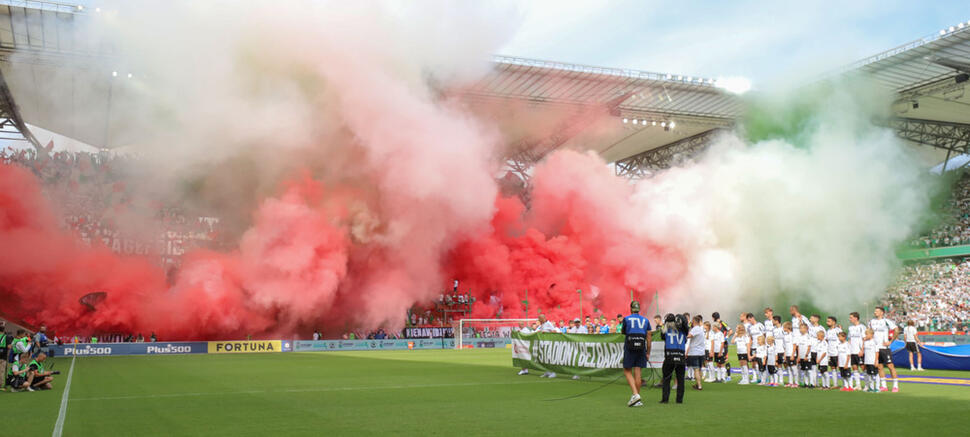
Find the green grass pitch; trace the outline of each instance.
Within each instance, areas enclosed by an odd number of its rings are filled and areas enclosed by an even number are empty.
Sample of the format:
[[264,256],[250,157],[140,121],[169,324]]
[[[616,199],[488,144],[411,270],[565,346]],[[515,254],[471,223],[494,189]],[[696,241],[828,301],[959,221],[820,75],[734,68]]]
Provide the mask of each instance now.
[[[703,392],[688,390],[685,405],[658,405],[659,389],[644,390],[645,408],[628,408],[629,389],[622,378],[592,393],[570,400],[548,400],[580,394],[603,385],[611,379],[573,381],[563,377],[553,380],[515,374],[507,348],[474,350],[331,352],[270,354],[89,357],[76,359],[64,427],[64,436],[160,436],[183,435],[227,436],[322,435],[600,435],[738,435],[757,433],[792,435],[970,435],[970,386],[901,384],[901,393],[850,393],[707,383]],[[57,358],[57,368],[63,371],[54,390],[30,393],[0,393],[0,405],[8,414],[4,434],[15,436],[44,436],[53,433],[70,359]],[[970,372],[927,372],[920,374],[970,377]]]

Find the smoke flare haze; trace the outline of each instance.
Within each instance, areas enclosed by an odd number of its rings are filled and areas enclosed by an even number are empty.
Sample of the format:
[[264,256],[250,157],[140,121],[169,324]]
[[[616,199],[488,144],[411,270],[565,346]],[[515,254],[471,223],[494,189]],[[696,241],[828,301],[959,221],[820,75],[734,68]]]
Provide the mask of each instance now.
[[[575,150],[556,150],[533,168],[529,207],[517,197],[503,195],[497,182],[509,144],[500,124],[446,91],[472,83],[491,69],[491,57],[515,31],[518,13],[514,7],[448,2],[395,3],[295,2],[239,8],[228,2],[160,2],[121,6],[87,33],[88,38],[116,41],[119,62],[145,75],[132,92],[139,109],[125,116],[136,127],[139,160],[132,162],[123,188],[133,194],[105,216],[130,233],[147,233],[154,205],[178,203],[221,219],[226,247],[189,250],[174,278],[145,258],[119,255],[97,241],[87,246],[60,224],[60,207],[46,195],[36,175],[12,165],[0,165],[0,294],[11,304],[4,314],[63,333],[156,332],[165,339],[205,339],[288,335],[321,328],[325,331],[403,327],[408,309],[426,306],[456,279],[477,299],[473,317],[520,317],[540,311],[557,320],[579,316],[578,290],[582,290],[586,315],[626,312],[631,296],[672,309],[699,311],[752,309],[754,305],[808,302],[833,311],[877,297],[893,276],[895,246],[913,233],[929,205],[930,182],[893,132],[871,126],[881,99],[842,87],[750,105],[781,115],[791,100],[808,102],[793,130],[774,134],[770,127],[791,124],[789,119],[750,119],[735,132],[722,135],[701,158],[635,183],[619,178],[599,155]],[[542,137],[550,124],[528,120],[514,129]],[[78,302],[92,291],[107,294],[94,310]]]

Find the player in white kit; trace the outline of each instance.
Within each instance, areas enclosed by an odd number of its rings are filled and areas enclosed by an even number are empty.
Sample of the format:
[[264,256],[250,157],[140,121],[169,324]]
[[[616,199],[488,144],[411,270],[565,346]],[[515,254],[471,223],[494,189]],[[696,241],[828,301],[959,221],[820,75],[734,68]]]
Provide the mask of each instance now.
[[812,366],[811,361],[811,339],[808,333],[808,324],[801,324],[799,328],[799,333],[794,336],[795,349],[799,365],[797,376],[801,387],[807,387],[810,383],[810,375]]
[[827,329],[825,334],[825,338],[827,343],[827,353],[829,357],[829,371],[825,376],[828,387],[834,387],[837,382],[837,376],[839,375],[838,354],[838,346],[840,342],[838,334],[842,333],[842,329],[837,323],[837,319],[833,316],[827,316],[826,323]]
[[792,326],[791,322],[785,322],[783,325],[783,335],[784,347],[785,365],[788,375],[788,383],[784,386],[789,387],[797,387],[797,377],[798,367],[795,352],[795,335],[792,331]]
[[[907,325],[903,330],[904,339],[908,353],[910,369],[912,371],[923,371],[922,364],[922,355],[919,347],[923,345],[921,340],[920,340],[913,320],[909,320]],[[913,363],[914,365],[913,356],[915,352],[917,359],[918,367],[914,369]]]
[[777,378],[778,378],[777,368],[778,364],[777,359],[778,354],[776,351],[776,343],[773,336],[770,335],[766,337],[766,356],[765,363],[766,371],[763,379],[768,383],[764,384],[775,388],[778,384]]
[[[747,320],[747,328],[749,336],[751,339],[752,349],[757,349],[760,342],[764,340],[764,325],[756,321],[754,315],[748,312],[746,316]],[[761,379],[762,370],[759,368],[753,372],[755,377],[753,382],[757,384],[762,382]],[[764,364],[763,360],[760,365],[761,366],[765,365]]]
[[874,334],[874,338],[879,348],[877,365],[881,380],[880,391],[887,391],[886,385],[885,368],[888,365],[893,382],[892,392],[898,392],[898,381],[896,369],[892,361],[890,346],[891,339],[898,326],[891,320],[884,318],[884,311],[881,307],[877,307],[874,311],[875,318],[869,321],[869,328],[873,330]]
[[878,345],[874,338],[874,331],[871,329],[867,329],[863,341],[862,352],[866,375],[866,391],[871,392],[879,392],[880,382],[880,378],[877,366]]
[[811,376],[812,380],[812,386],[816,386],[827,389],[828,387],[826,378],[824,376],[828,369],[828,349],[824,331],[818,329],[815,341],[814,341],[812,348],[812,353],[815,357],[814,363],[815,367],[814,371]]
[[782,369],[784,369],[785,361],[784,331],[781,324],[781,320],[780,316],[772,316],[772,330],[770,335],[774,340],[774,349],[776,356],[776,364],[777,376],[776,381],[772,381],[777,385],[781,385],[782,373]]
[[725,356],[727,352],[724,348],[724,335],[722,329],[712,329],[711,345],[711,349],[714,362],[714,366],[713,370],[714,376],[714,382],[726,382],[726,371],[725,366],[726,358]]
[[754,360],[757,367],[756,370],[759,375],[760,373],[760,381],[757,385],[765,385],[767,382],[767,371],[766,362],[768,349],[765,337],[762,336],[757,338],[757,343],[754,347],[755,353]]
[[705,335],[705,344],[704,365],[703,372],[704,382],[714,382],[714,366],[712,349],[713,333],[712,327],[710,321],[705,321],[703,324]]
[[837,346],[837,363],[842,381],[843,387],[839,390],[844,391],[853,391],[850,385],[850,362],[849,358],[850,352],[850,346],[847,340],[847,334],[844,332],[839,332],[838,335],[839,342]]
[[853,388],[857,390],[861,390],[861,372],[864,370],[861,368],[862,362],[860,354],[862,347],[863,339],[865,335],[866,327],[860,321],[860,316],[858,312],[852,312],[850,315],[850,324],[848,328],[848,339],[850,347],[850,362],[852,366],[852,370]]
[[742,377],[738,385],[745,385],[749,384],[749,369],[748,365],[751,353],[751,345],[750,338],[747,334],[745,325],[738,325],[736,328],[731,340],[736,346],[736,351],[737,357],[742,374]]

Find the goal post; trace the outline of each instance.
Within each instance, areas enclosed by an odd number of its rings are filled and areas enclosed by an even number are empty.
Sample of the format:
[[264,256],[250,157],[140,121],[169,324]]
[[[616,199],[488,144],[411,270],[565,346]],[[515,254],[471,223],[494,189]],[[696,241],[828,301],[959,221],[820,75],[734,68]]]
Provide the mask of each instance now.
[[456,332],[454,333],[456,349],[462,349],[466,339],[471,338],[476,338],[476,335],[486,338],[506,338],[511,337],[511,332],[516,329],[519,329],[520,325],[527,326],[539,319],[531,318],[517,318],[515,319],[460,319],[457,324]]

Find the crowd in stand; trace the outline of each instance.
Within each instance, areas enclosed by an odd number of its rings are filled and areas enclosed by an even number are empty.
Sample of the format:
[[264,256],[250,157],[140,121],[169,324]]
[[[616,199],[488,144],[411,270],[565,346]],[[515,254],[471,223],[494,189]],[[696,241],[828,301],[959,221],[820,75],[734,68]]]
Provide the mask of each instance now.
[[[59,210],[63,227],[76,233],[80,240],[88,244],[99,243],[120,254],[149,256],[158,264],[180,266],[181,255],[195,247],[210,247],[218,240],[218,218],[192,214],[179,205],[152,204],[148,207],[136,206],[135,197],[128,183],[129,176],[138,163],[137,157],[106,152],[95,153],[81,152],[55,152],[51,149],[0,149],[0,164],[21,166],[31,171],[41,180],[44,193]],[[115,221],[123,215],[139,226],[125,227]],[[138,228],[126,233],[125,228]]]
[[951,196],[944,207],[942,223],[925,235],[911,241],[911,246],[920,248],[943,247],[963,245],[970,245],[970,172],[963,172],[953,186]]
[[914,320],[919,330],[932,331],[966,331],[970,322],[970,259],[964,259],[957,262],[945,260],[905,266],[895,282],[888,289],[880,304],[887,307],[888,317],[895,320]]

